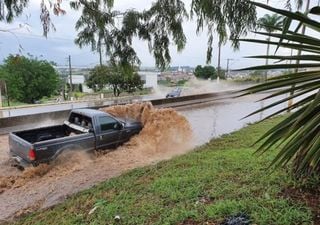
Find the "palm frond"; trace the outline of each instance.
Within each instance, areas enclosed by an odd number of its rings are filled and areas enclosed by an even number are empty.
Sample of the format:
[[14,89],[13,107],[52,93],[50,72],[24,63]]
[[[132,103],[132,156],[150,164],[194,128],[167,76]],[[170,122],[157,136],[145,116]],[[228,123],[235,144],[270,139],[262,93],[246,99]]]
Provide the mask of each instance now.
[[[297,69],[295,72],[272,78],[266,82],[246,89],[240,92],[240,96],[272,90],[273,93],[261,100],[278,98],[273,102],[254,112],[247,116],[250,116],[272,108],[282,106],[278,109],[266,118],[293,110],[285,119],[266,133],[258,142],[262,142],[257,151],[262,154],[275,146],[280,149],[277,155],[274,159],[271,165],[277,167],[293,162],[293,170],[298,177],[310,174],[311,173],[320,173],[320,75],[320,40],[317,35],[309,35],[315,33],[319,34],[320,30],[320,23],[304,14],[281,9],[277,9],[270,6],[255,2],[251,3],[285,17],[283,29],[276,28],[271,32],[254,32],[275,41],[269,41],[258,39],[242,39],[241,41],[258,44],[268,45],[272,45],[277,48],[282,48],[298,50],[306,53],[299,55],[265,55],[251,56],[248,58],[266,59],[279,60],[275,63],[270,65],[254,66],[242,70]],[[307,35],[298,33],[299,28],[291,28],[293,22],[300,27],[304,25],[313,31]],[[289,100],[295,100],[294,104],[286,106],[282,105]],[[289,60],[294,60],[295,63],[282,63]],[[298,62],[303,61],[303,63],[296,63],[295,59]]]

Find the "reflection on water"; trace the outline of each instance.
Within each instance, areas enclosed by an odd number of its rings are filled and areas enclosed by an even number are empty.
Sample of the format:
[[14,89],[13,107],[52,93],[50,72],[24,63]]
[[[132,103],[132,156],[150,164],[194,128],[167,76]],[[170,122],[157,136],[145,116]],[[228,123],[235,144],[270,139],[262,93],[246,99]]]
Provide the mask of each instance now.
[[189,121],[193,129],[194,134],[195,138],[196,144],[199,145],[206,143],[212,139],[212,138],[217,137],[223,134],[226,134],[239,129],[250,123],[258,121],[264,118],[279,109],[286,106],[287,103],[270,110],[252,116],[248,118],[242,119],[244,117],[256,110],[272,102],[268,100],[261,102],[256,101],[266,96],[263,94],[259,94],[261,95],[256,95],[244,97],[239,99],[233,99],[229,101],[221,103],[215,103],[209,106],[197,107],[180,110],[180,113],[184,115]]

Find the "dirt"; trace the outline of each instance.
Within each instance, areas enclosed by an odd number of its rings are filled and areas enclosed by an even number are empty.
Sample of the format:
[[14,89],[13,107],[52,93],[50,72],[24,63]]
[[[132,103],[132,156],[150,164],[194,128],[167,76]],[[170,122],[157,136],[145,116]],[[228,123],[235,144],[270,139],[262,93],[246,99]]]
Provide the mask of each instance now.
[[50,207],[62,201],[72,194],[88,188],[102,181],[119,175],[131,169],[155,163],[189,151],[193,146],[192,132],[189,123],[182,115],[171,109],[154,109],[151,104],[134,104],[125,106],[117,106],[105,109],[100,109],[121,117],[138,119],[143,123],[144,127],[140,134],[134,137],[128,142],[113,151],[109,151],[103,154],[92,154],[81,152],[74,152],[67,155],[63,155],[53,163],[49,165],[41,165],[35,168],[31,167],[22,172],[10,166],[8,159],[8,136],[0,136],[0,222],[41,209]]
[[282,191],[281,196],[287,198],[292,199],[305,205],[311,209],[313,215],[313,219],[314,225],[320,225],[320,188],[317,189],[319,190],[311,189],[313,190],[295,188],[293,187],[288,187]]

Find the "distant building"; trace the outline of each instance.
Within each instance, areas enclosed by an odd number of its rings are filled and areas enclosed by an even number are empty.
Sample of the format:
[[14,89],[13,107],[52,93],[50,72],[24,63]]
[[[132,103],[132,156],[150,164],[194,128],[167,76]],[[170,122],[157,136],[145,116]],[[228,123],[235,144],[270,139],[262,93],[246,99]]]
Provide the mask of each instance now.
[[[83,84],[85,83],[85,79],[84,75],[72,75],[72,84]],[[67,82],[69,83],[70,81],[70,77]]]
[[[85,93],[91,93],[94,91],[88,87],[85,83],[86,79],[85,80],[85,75],[72,75],[72,84],[75,85],[80,85],[80,83],[82,87],[82,91]],[[69,76],[67,80],[66,78],[66,81],[69,85],[70,83],[70,78]]]
[[138,74],[140,75],[141,79],[142,80],[144,84],[144,88],[155,88],[153,89],[157,88],[158,84],[157,85],[158,77],[159,73],[158,72],[148,71],[139,71]]

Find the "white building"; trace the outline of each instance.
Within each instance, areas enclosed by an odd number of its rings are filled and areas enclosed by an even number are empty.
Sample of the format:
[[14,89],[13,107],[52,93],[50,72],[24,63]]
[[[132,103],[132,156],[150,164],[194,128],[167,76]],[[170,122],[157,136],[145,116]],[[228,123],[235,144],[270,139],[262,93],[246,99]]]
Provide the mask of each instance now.
[[[85,79],[84,75],[72,75],[72,84],[83,84],[85,83]],[[68,84],[70,81],[70,80],[68,80]],[[70,79],[70,77],[68,78]]]
[[[82,89],[84,93],[91,93],[94,91],[88,87],[85,83],[85,76],[83,75],[72,75],[72,83],[73,85],[77,85],[81,84],[82,85]],[[70,78],[68,75],[67,83],[71,84],[70,83]]]
[[140,75],[141,79],[144,83],[144,88],[157,88],[158,84],[158,77],[159,73],[158,72],[148,71],[139,71],[138,74]]

